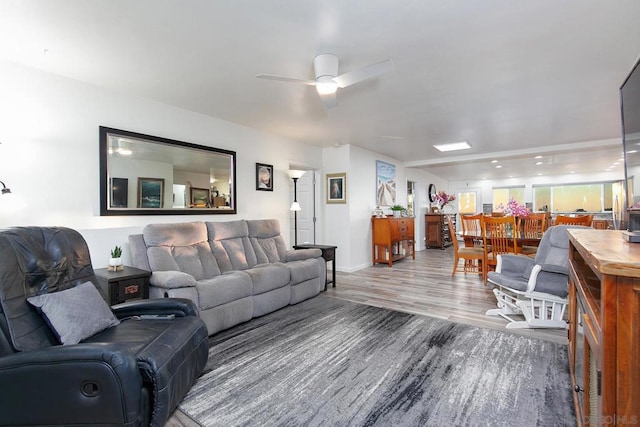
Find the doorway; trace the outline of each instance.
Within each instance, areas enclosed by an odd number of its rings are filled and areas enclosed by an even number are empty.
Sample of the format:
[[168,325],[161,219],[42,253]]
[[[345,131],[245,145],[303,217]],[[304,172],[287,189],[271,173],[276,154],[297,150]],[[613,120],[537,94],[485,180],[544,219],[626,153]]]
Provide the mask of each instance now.
[[[298,244],[315,244],[317,237],[317,216],[316,218],[318,196],[317,195],[317,172],[314,170],[308,170],[297,182],[297,200],[302,209],[295,214],[291,211],[290,220],[290,244],[293,248],[295,241],[295,218],[297,215],[297,240]],[[290,201],[294,201],[293,184],[291,187]]]

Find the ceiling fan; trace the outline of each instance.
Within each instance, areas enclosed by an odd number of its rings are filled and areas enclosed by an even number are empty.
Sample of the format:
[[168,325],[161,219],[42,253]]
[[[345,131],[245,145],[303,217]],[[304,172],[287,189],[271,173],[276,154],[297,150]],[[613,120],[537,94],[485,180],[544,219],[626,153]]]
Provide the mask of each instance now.
[[389,59],[360,68],[353,71],[338,75],[338,57],[333,54],[320,54],[314,57],[314,68],[316,80],[310,80],[267,74],[256,74],[257,78],[304,84],[312,86],[315,86],[326,108],[335,108],[337,105],[336,93],[338,88],[344,88],[349,86],[391,71],[393,68],[393,62]]

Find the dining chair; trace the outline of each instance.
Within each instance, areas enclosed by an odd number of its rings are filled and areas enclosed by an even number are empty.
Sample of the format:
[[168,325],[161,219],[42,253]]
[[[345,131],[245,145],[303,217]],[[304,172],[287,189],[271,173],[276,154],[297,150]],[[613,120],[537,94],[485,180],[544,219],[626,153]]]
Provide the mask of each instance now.
[[484,216],[482,219],[482,233],[484,246],[483,250],[484,254],[483,259],[483,279],[486,284],[487,274],[491,267],[495,268],[498,262],[498,255],[505,254],[517,254],[516,227],[515,217],[509,216],[498,217]]
[[467,247],[467,246],[460,247],[458,240],[455,233],[455,228],[449,216],[446,216],[446,218],[454,249],[454,263],[452,273],[453,277],[459,268],[459,260],[462,259],[464,260],[462,272],[467,273],[478,273],[484,276],[483,269],[484,249],[480,247],[472,246]]
[[[477,214],[465,214],[461,215],[462,234],[465,239],[465,246],[471,246],[466,242],[471,242],[473,246],[482,248],[483,244],[482,239],[482,225],[481,225],[483,214],[479,213]],[[478,238],[469,238],[466,236],[475,236]]]
[[[546,223],[546,213],[530,213],[525,217],[518,217],[517,224],[518,229],[523,236],[541,237],[547,228]],[[535,246],[523,245],[520,249],[521,253],[528,256],[535,256],[535,255],[539,247]]]
[[562,215],[557,215],[555,221],[555,225],[575,225],[590,226],[592,225],[593,215],[589,214],[585,215],[579,215],[574,217],[570,216]]

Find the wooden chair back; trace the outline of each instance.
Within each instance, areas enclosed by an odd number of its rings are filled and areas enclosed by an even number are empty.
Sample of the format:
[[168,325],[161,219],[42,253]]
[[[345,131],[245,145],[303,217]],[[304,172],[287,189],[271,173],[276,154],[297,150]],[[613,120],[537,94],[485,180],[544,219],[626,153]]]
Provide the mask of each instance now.
[[525,217],[518,217],[518,229],[526,236],[541,236],[547,228],[546,221],[546,213],[531,213]]
[[482,247],[482,219],[484,215],[481,213],[476,214],[467,214],[461,215],[462,232],[463,236],[468,235],[473,236],[477,236],[477,238],[473,240],[474,246]]
[[483,278],[486,283],[487,274],[490,267],[497,265],[497,256],[503,254],[509,253],[513,254],[517,253],[516,228],[516,222],[514,216],[494,217],[484,216],[482,222],[482,231],[484,246],[484,259]]
[[579,215],[574,217],[562,215],[557,215],[555,221],[555,225],[575,225],[590,226],[592,225],[593,215],[589,214],[587,215]]

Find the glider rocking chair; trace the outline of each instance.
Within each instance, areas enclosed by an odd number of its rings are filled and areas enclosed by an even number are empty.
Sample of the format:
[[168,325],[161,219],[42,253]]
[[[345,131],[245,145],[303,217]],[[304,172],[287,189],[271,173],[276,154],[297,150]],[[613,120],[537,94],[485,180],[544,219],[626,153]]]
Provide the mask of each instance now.
[[[528,256],[503,254],[499,256],[496,271],[488,273],[488,281],[498,287],[492,290],[496,296],[498,308],[486,311],[486,315],[501,316],[508,320],[507,328],[566,328],[565,313],[568,300],[568,267],[569,241],[567,229],[586,227],[571,225],[552,226],[545,232],[534,260]],[[524,320],[516,320],[512,316],[524,316]]]

